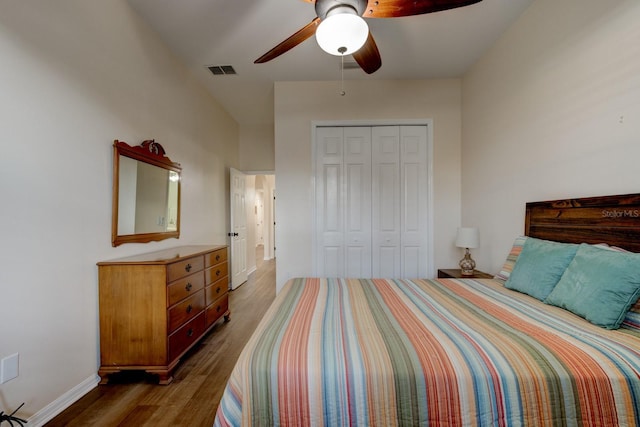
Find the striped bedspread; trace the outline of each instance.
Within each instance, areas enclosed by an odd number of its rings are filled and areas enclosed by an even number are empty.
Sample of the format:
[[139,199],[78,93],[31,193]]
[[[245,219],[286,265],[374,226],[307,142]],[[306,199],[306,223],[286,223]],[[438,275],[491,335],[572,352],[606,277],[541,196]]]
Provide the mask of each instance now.
[[286,426],[382,426],[405,425],[444,426],[557,425],[640,426],[640,332],[631,329],[603,330],[562,309],[546,305],[530,297],[504,288],[499,281],[466,279],[413,280],[304,278],[290,280],[278,296],[244,349],[230,378],[216,414],[215,426],[281,425]]

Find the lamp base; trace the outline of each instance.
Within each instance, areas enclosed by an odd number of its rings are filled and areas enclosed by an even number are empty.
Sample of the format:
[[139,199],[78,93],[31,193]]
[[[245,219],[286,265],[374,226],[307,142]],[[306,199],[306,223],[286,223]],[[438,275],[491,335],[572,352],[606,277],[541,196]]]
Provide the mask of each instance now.
[[468,248],[465,248],[465,254],[464,258],[460,260],[459,264],[461,271],[461,275],[466,276],[470,276],[474,275],[476,265],[475,261],[471,258],[470,253]]

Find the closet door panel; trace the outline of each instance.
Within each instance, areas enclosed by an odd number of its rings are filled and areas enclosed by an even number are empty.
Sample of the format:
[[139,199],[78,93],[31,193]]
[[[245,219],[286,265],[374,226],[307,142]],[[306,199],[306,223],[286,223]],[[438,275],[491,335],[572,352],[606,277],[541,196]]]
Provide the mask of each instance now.
[[344,268],[343,259],[344,259],[342,246],[333,246],[325,245],[322,249],[322,259],[324,263],[323,266],[324,271],[321,275],[325,277],[344,277]]
[[342,231],[341,192],[341,187],[342,167],[339,165],[324,165],[322,174],[323,178],[323,208],[321,211],[324,221],[323,231],[326,233],[339,233]]
[[421,259],[421,252],[420,247],[416,246],[403,246],[402,253],[402,278],[422,278],[427,276],[420,271],[426,263],[425,259]]
[[399,277],[401,253],[400,228],[401,217],[400,168],[400,141],[399,127],[395,126],[372,127],[372,245],[373,251],[372,268],[373,277]]
[[343,215],[344,211],[343,204],[343,151],[344,141],[342,129],[337,128],[318,128],[316,136],[316,256],[317,269],[320,274],[327,276],[341,276],[344,272],[344,244],[345,236]]
[[373,249],[375,258],[374,273],[372,277],[377,278],[400,278],[400,265],[397,254],[398,250],[398,246],[380,246]]
[[367,127],[349,127],[344,129],[345,148],[344,152],[345,178],[345,195],[344,204],[346,209],[345,216],[346,231],[345,242],[345,252],[346,256],[345,263],[345,274],[349,277],[371,277],[371,271],[371,138],[371,130]]
[[377,165],[376,190],[376,205],[378,217],[378,232],[389,232],[393,233],[397,232],[397,228],[399,220],[399,216],[397,213],[399,207],[398,203],[398,164],[386,163]]
[[[360,278],[366,278],[370,277],[370,269],[371,263],[370,248],[366,248],[362,246],[357,246],[351,245],[346,248],[346,260],[345,266],[347,272],[339,277]],[[362,272],[369,270],[368,275]]]
[[427,171],[428,167],[427,160],[427,131],[425,126],[401,126],[400,131],[400,153],[401,187],[400,191],[402,196],[400,205],[402,213],[401,229],[402,277],[408,278],[427,277],[427,229],[428,207],[427,186],[428,182]]

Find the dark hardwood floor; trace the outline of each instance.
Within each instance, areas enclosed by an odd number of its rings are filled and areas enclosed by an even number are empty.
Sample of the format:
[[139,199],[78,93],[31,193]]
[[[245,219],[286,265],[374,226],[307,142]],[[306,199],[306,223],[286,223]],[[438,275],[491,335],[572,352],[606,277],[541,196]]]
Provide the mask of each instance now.
[[248,281],[230,293],[231,320],[227,323],[218,323],[209,334],[187,354],[174,372],[174,381],[168,386],[155,385],[156,378],[140,373],[130,372],[111,377],[109,384],[98,386],[48,423],[46,427],[61,426],[212,426],[218,404],[229,376],[242,349],[275,296],[275,260],[263,261],[261,249],[257,253],[257,270],[251,274]]

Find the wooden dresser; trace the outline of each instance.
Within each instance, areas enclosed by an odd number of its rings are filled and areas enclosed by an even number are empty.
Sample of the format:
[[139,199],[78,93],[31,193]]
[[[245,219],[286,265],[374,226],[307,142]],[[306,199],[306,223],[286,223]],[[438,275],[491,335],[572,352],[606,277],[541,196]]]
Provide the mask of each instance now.
[[100,349],[101,365],[98,373],[101,378],[101,384],[107,383],[109,374],[125,370],[142,370],[159,375],[159,384],[169,384],[173,379],[172,372],[185,352],[189,349],[220,319],[229,320],[230,313],[228,305],[228,257],[227,246],[183,246],[170,249],[98,263],[99,283]]

